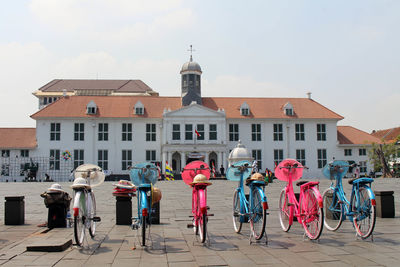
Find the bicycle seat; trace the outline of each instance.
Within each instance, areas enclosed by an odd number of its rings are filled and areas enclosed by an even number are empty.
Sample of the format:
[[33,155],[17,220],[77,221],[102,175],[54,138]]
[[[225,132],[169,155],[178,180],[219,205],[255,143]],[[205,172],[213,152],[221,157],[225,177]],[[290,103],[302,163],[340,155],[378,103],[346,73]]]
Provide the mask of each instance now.
[[353,184],[354,181],[358,179],[359,178],[352,178],[354,179],[350,179],[348,182],[349,184]]
[[256,180],[246,179],[246,186],[250,186],[250,184],[258,186],[256,185],[266,185],[264,181],[260,181]]
[[354,179],[350,179],[348,182],[349,184],[358,183],[370,183],[374,181],[372,178],[352,178]]
[[310,181],[303,180],[298,182],[295,184],[298,186],[300,186],[309,182]]

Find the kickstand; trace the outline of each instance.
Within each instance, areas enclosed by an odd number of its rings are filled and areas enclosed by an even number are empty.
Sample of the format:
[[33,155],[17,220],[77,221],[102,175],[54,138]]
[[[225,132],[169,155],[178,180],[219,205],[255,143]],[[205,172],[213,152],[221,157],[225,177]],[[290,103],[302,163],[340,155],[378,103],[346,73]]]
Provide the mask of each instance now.
[[[262,239],[258,240],[255,239],[254,241],[252,240],[254,236],[252,232],[253,231],[250,231],[249,244],[251,245],[253,243],[260,243]],[[264,233],[265,241],[265,245],[268,245],[268,236],[266,232]]]

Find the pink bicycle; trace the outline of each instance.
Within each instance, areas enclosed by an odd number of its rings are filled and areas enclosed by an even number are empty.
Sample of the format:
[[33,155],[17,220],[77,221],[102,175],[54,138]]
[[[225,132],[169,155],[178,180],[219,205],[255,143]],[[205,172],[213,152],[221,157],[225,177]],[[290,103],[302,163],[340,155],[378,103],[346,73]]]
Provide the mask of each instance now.
[[295,184],[300,187],[300,191],[299,202],[296,198],[293,188],[292,182],[301,178],[303,173],[303,169],[307,168],[297,161],[293,159],[285,159],[275,168],[275,176],[279,179],[288,182],[286,186],[281,192],[279,202],[279,216],[282,229],[286,232],[288,231],[293,223],[294,216],[296,216],[298,222],[304,226],[305,234],[309,239],[314,240],[318,239],[322,233],[324,217],[323,216],[323,203],[321,195],[319,191],[319,182],[309,181],[300,181]]
[[207,180],[210,178],[210,170],[209,166],[205,163],[201,161],[193,161],[185,166],[182,172],[182,178],[184,182],[192,187],[192,214],[193,220],[192,224],[189,224],[188,227],[193,227],[196,236],[199,235],[201,243],[205,243],[207,236],[207,228],[208,216],[212,216],[212,214],[208,214],[207,197],[207,186],[213,184]]

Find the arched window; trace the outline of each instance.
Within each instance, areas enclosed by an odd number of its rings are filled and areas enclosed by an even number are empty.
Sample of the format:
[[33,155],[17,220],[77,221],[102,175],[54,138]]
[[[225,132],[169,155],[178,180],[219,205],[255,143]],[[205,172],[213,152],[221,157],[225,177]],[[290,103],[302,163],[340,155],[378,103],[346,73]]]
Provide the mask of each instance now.
[[144,106],[141,101],[138,101],[135,105],[134,110],[134,114],[139,115],[143,115],[144,113]]
[[86,108],[87,112],[85,113],[90,114],[92,115],[97,113],[97,106],[96,104],[93,100],[88,103]]
[[240,114],[243,116],[249,116],[250,114],[250,109],[249,105],[245,102],[240,106]]

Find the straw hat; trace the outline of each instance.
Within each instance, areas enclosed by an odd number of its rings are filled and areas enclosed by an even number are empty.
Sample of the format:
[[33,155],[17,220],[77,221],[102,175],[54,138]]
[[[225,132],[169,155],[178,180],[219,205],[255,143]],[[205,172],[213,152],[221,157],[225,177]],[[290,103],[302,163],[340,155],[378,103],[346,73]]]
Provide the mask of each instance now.
[[116,184],[112,184],[118,188],[128,189],[132,189],[135,188],[134,184],[129,181],[125,180],[121,180]]
[[256,181],[264,181],[264,176],[260,173],[254,173],[250,178],[249,180]]
[[52,184],[50,188],[48,188],[48,193],[55,193],[64,192],[64,190],[62,190],[61,185],[57,183],[53,184]]
[[82,178],[76,178],[74,181],[72,186],[70,186],[74,189],[83,188],[88,188],[90,187],[87,182],[86,179]]
[[153,187],[152,192],[152,202],[153,204],[159,202],[161,200],[162,196],[161,190],[159,188]]
[[201,174],[197,174],[194,178],[192,183],[190,185],[198,184],[200,183],[207,184],[211,185],[212,183],[208,181],[207,177],[205,175]]

